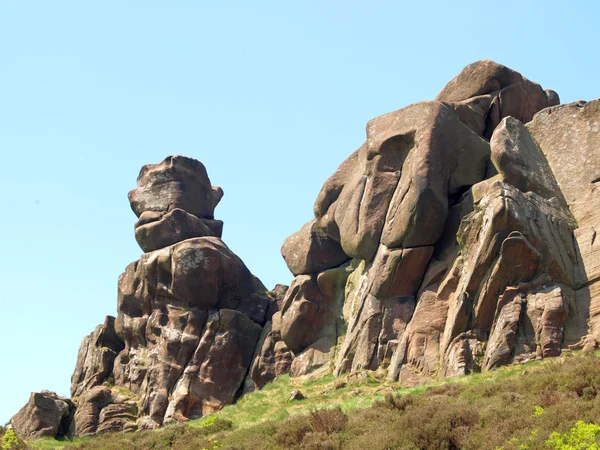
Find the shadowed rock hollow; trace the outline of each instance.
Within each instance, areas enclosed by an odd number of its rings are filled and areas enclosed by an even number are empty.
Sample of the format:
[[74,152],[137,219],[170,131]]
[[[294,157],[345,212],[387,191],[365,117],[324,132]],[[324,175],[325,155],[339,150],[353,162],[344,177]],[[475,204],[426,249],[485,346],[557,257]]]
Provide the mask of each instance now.
[[[420,102],[369,121],[365,143],[345,160],[324,185],[315,202],[313,218],[283,243],[282,254],[294,278],[289,288],[279,285],[270,293],[220,239],[223,223],[213,216],[224,191],[212,185],[201,162],[178,155],[141,169],[137,187],[128,196],[138,219],[134,236],[146,254],[129,266],[119,280],[117,318],[110,317],[82,342],[71,386],[72,402],[46,393],[36,394],[12,422],[18,434],[25,438],[71,433],[83,435],[101,431],[146,428],[199,417],[229,404],[245,392],[260,388],[279,375],[377,370],[406,385],[493,368],[521,360],[558,355],[567,348],[594,349],[600,336],[600,179],[600,100],[561,105],[557,94],[492,61],[480,61],[465,68],[433,101]],[[34,423],[22,418],[39,416],[42,402],[57,411]]]

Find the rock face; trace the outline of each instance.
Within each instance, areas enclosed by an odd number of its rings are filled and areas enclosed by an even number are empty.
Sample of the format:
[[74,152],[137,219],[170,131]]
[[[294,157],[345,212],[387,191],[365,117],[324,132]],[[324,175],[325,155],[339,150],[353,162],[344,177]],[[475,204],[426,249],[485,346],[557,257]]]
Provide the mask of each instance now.
[[215,236],[221,238],[223,222],[214,220],[214,210],[224,194],[220,187],[212,186],[202,162],[182,156],[172,156],[157,164],[150,164],[143,167],[138,178],[138,187],[128,194],[132,209],[139,219],[135,226],[135,236],[138,243],[145,252],[150,252],[193,237]]
[[[600,217],[600,101],[559,105],[558,95],[535,84],[516,72],[491,61],[481,61],[468,66],[443,89],[434,101],[417,103],[369,121],[366,142],[350,156],[326,182],[316,200],[313,219],[283,243],[282,255],[295,277],[285,297],[280,319],[272,323],[269,334],[281,339],[292,354],[291,375],[308,373],[323,367],[333,368],[335,374],[362,369],[384,370],[390,379],[412,384],[443,376],[452,376],[495,367],[524,359],[559,355],[564,348],[593,348],[600,335],[600,240],[596,239]],[[276,358],[272,344],[261,347],[256,358]],[[285,353],[279,360],[288,364],[290,353]]]
[[[16,431],[25,438],[60,435],[69,432],[81,436],[102,432],[156,427],[168,422],[187,420],[205,415],[233,402],[242,391],[246,380],[261,386],[278,374],[287,372],[290,367],[277,363],[271,369],[267,357],[249,374],[255,350],[261,337],[269,334],[271,319],[282,306],[283,285],[270,293],[220,238],[223,224],[214,218],[214,210],[223,195],[221,188],[212,186],[202,163],[188,157],[172,156],[157,164],[143,167],[138,178],[138,186],[129,195],[131,207],[139,219],[135,226],[135,237],[146,254],[126,268],[118,283],[117,317],[108,317],[81,344],[71,386],[72,402],[48,393],[33,394],[29,404],[12,419]],[[283,343],[273,343],[275,354],[280,355]],[[268,346],[277,337],[269,336],[266,340]]]
[[214,411],[283,374],[299,375],[376,369],[409,386],[439,377],[454,376],[530,359],[557,356],[566,348],[594,350],[600,335],[600,100],[561,105],[557,94],[492,61],[480,61],[466,67],[436,97],[375,118],[367,124],[366,142],[346,159],[324,185],[315,202],[313,218],[283,243],[282,254],[294,278],[289,288],[280,284],[270,293],[221,239],[223,224],[213,213],[224,192],[212,185],[201,162],[177,155],[141,169],[137,188],[129,193],[130,204],[138,219],[134,236],[146,254],[126,268],[118,282],[118,316],[110,317],[82,342],[71,384],[72,403],[47,392],[32,395],[29,403],[12,419],[16,432],[25,438],[156,427],[169,422],[193,419]]

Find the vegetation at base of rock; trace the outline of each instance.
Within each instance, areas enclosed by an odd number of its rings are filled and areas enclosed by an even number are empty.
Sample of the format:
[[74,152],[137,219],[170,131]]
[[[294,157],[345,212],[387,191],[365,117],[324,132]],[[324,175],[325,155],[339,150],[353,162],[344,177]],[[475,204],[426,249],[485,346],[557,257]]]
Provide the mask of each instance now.
[[[490,449],[516,450],[553,449],[568,450],[598,448],[600,431],[600,354],[571,352],[559,358],[532,362],[522,365],[505,367],[490,372],[459,377],[419,387],[401,389],[398,384],[378,381],[378,373],[371,372],[344,378],[346,386],[336,389],[340,380],[329,376],[319,379],[292,379],[283,376],[260,391],[247,395],[236,404],[205,418],[156,430],[127,433],[109,433],[89,438],[81,438],[63,442],[47,439],[31,442],[33,449],[75,448],[84,450],[107,449],[246,449],[250,448],[271,449],[301,448],[306,449],[420,449]],[[287,397],[294,386],[300,388],[307,398],[293,403],[287,403]]]
[[24,450],[29,448],[14,432],[12,429],[5,429],[4,427],[0,427],[0,450]]

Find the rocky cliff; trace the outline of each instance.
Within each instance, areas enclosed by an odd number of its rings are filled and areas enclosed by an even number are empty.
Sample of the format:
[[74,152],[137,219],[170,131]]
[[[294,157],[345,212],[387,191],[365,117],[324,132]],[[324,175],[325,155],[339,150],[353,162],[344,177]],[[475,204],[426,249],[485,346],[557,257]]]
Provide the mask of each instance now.
[[560,105],[557,94],[492,61],[481,61],[468,66],[442,90],[435,100],[415,104],[371,120],[367,125],[367,139],[325,183],[315,203],[314,218],[283,243],[282,254],[295,277],[271,333],[279,329],[282,341],[295,355],[290,367],[294,376],[322,367],[332,366],[336,374],[360,369],[385,370],[389,378],[413,385],[438,376],[451,376],[489,369],[521,359],[559,355],[564,348],[593,347],[600,336],[597,307],[600,303],[600,245],[595,238],[600,225],[600,101]]
[[492,61],[480,61],[465,68],[433,101],[417,103],[369,121],[366,142],[346,159],[326,182],[316,200],[313,218],[283,243],[282,255],[295,277],[289,289],[280,285],[270,293],[220,239],[223,223],[214,219],[214,210],[224,192],[211,184],[203,164],[179,155],[141,169],[137,188],[128,195],[136,216],[135,237],[146,254],[129,266],[119,280],[117,318],[110,317],[82,342],[72,380],[71,401],[47,392],[32,395],[29,403],[12,419],[16,432],[25,437],[151,428],[208,414],[287,372],[293,376],[332,371],[337,374],[364,369],[384,371],[389,378],[411,386],[437,377],[461,375],[527,359],[554,356],[569,348],[594,349],[600,336],[600,231],[600,100],[561,105],[557,94]]

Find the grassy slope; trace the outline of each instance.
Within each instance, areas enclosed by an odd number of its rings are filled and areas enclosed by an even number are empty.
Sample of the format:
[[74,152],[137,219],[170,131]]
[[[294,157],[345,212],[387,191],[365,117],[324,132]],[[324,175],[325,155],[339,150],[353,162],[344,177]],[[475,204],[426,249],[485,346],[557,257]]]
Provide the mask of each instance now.
[[[43,440],[30,443],[36,449],[80,448],[89,449],[114,449],[283,448],[337,449],[434,448],[492,449],[499,448],[549,448],[544,444],[552,431],[567,432],[579,420],[600,424],[600,357],[590,354],[568,353],[559,358],[532,362],[525,365],[505,367],[495,371],[450,379],[413,388],[404,388],[381,378],[377,373],[363,373],[336,379],[329,375],[316,380],[282,377],[260,391],[246,395],[238,402],[209,417],[158,430],[125,434],[121,433],[67,441]],[[300,389],[307,399],[287,402],[292,389]],[[331,410],[324,413],[313,413],[323,407]]]

